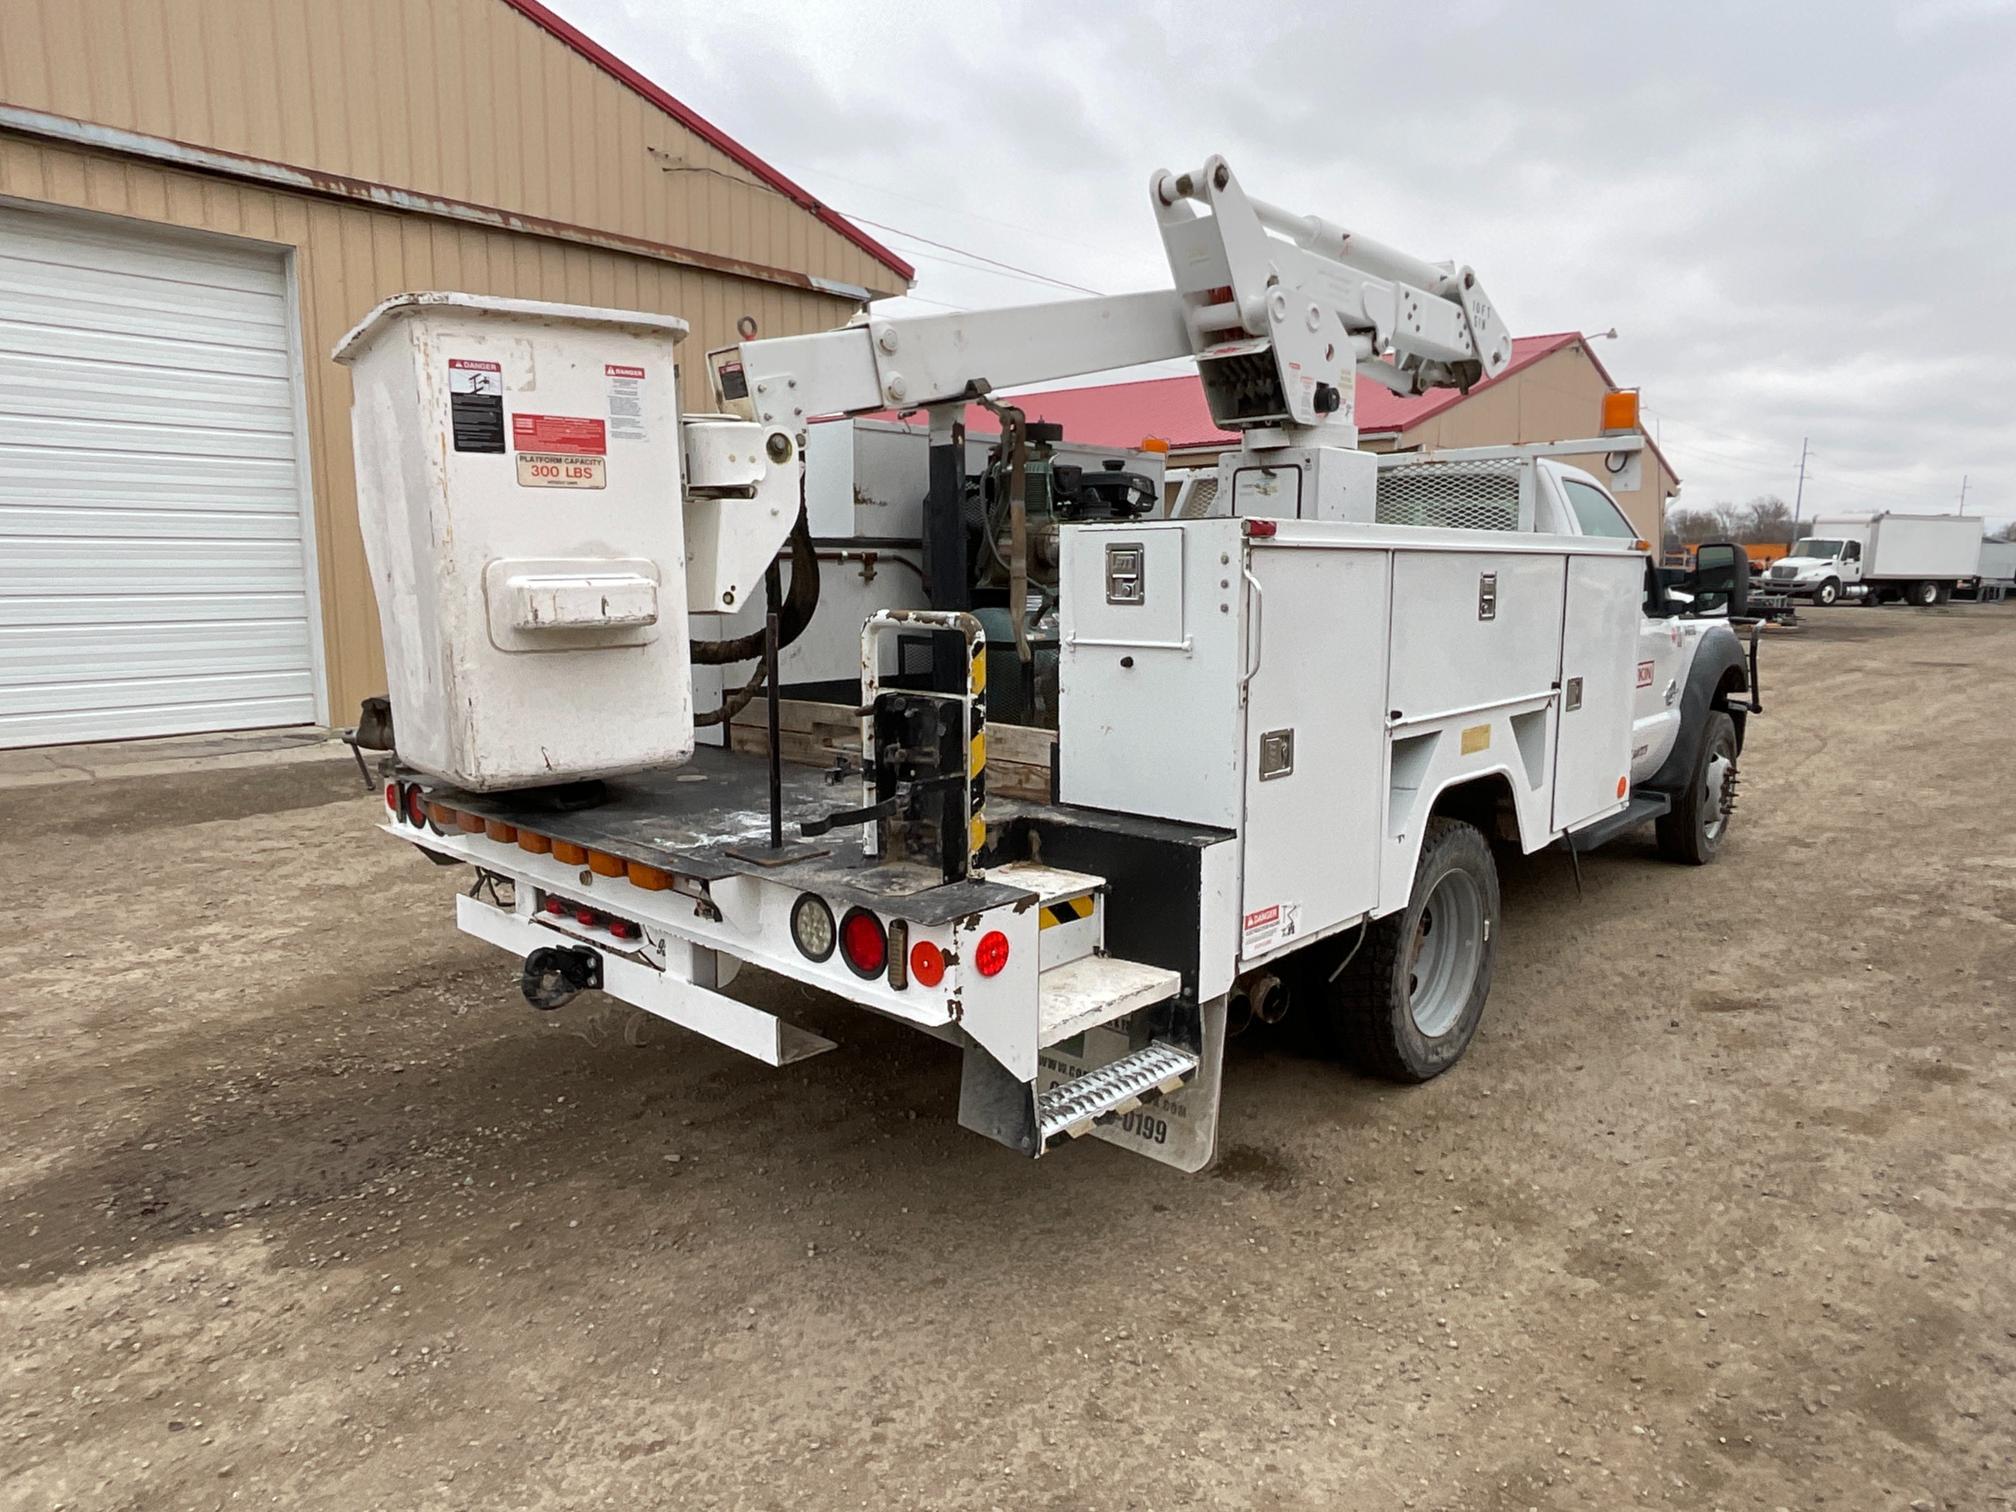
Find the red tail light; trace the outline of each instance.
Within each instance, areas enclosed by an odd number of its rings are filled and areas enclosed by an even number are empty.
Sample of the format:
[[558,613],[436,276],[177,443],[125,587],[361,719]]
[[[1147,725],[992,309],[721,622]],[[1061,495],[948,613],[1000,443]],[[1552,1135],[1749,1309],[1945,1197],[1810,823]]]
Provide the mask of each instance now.
[[849,966],[856,974],[864,978],[878,978],[884,971],[887,960],[887,939],[881,923],[873,913],[863,908],[854,908],[843,917],[840,930],[841,951]]
[[416,828],[425,829],[428,825],[427,805],[425,797],[418,785],[410,785],[405,789],[404,810],[407,821]]
[[991,977],[997,975],[1004,969],[1009,957],[1010,948],[1007,936],[999,930],[993,930],[982,936],[975,947],[974,958],[975,967],[982,976]]
[[394,782],[387,782],[384,793],[386,805],[395,815],[399,813],[401,806],[398,784]]

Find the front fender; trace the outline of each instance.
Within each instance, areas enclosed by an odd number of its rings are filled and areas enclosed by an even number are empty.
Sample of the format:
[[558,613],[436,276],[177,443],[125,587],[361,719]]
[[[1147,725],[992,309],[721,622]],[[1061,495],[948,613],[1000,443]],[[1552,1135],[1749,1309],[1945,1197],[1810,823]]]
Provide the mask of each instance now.
[[[1699,640],[1681,698],[1680,732],[1661,767],[1641,786],[1647,790],[1677,794],[1692,777],[1708,713],[1727,705],[1721,702],[1723,690],[1750,692],[1751,678],[1742,645],[1731,626],[1719,624],[1709,627]],[[1728,708],[1734,722],[1739,753],[1745,736],[1747,710],[1741,707]]]

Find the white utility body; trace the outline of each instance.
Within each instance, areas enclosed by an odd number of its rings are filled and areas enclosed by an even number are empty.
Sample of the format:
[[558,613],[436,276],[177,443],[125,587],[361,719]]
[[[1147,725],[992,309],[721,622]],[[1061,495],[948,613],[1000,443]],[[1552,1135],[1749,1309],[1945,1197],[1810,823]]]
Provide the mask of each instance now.
[[[1171,292],[917,318],[865,316],[835,332],[748,341],[707,355],[722,415],[679,417],[684,469],[612,439],[637,392],[602,382],[641,369],[669,397],[647,318],[416,298],[481,324],[445,327],[381,311],[338,354],[360,363],[358,442],[381,497],[365,517],[388,654],[396,664],[479,665],[498,710],[446,708],[425,676],[393,679],[384,829],[475,876],[457,911],[462,928],[525,958],[524,996],[543,1009],[595,988],[778,1065],[831,1043],[736,997],[743,964],[792,978],[961,1046],[960,1122],[1031,1156],[1086,1132],[1191,1171],[1213,1158],[1227,1028],[1297,1008],[1362,1065],[1398,1080],[1421,1081],[1453,1065],[1478,1027],[1501,931],[1493,843],[1576,852],[1648,820],[1676,858],[1711,860],[1726,830],[1752,676],[1726,620],[1748,582],[1739,551],[1698,570],[1684,617],[1601,483],[1537,448],[1382,458],[1357,450],[1352,404],[1360,375],[1404,392],[1477,382],[1507,365],[1511,342],[1473,274],[1250,199],[1217,157],[1192,174],[1156,173],[1149,189],[1176,287]],[[781,761],[778,645],[815,621],[821,560],[855,564],[861,543],[792,522],[812,416],[920,405],[932,440],[916,535],[874,539],[917,556],[914,587],[859,617],[858,685],[828,711],[830,769]],[[790,590],[771,572],[766,632],[695,640],[692,665],[720,669],[732,696],[715,712],[634,653],[641,591],[588,600],[569,588],[565,640],[498,634],[499,594],[527,576],[594,582],[628,572],[657,586],[657,631],[669,632],[668,522],[603,511],[588,487],[545,488],[520,458],[442,477],[443,439],[457,434],[448,363],[476,337],[528,343],[529,363],[501,363],[503,419],[558,415],[552,434],[576,435],[604,401],[611,437],[594,472],[613,499],[656,488],[687,543],[686,595],[703,617],[740,612],[788,536]],[[1162,519],[1160,473],[1127,455],[1079,457],[992,394],[1001,387],[1174,357],[1195,358],[1218,424],[1241,434],[1202,513]],[[725,726],[767,682],[768,734],[639,764],[621,736],[662,716]],[[1002,434],[975,475],[960,417],[975,400],[998,410]],[[833,681],[830,655],[794,687],[794,699]],[[499,570],[490,554],[580,566]],[[1630,453],[1636,436],[1572,445]]]
[[1873,605],[1888,599],[1900,599],[1924,608],[1946,602],[1959,584],[1978,574],[1983,542],[1980,518],[1963,515],[1925,515],[1888,512],[1869,515],[1815,517],[1787,555],[1772,564],[1765,578],[1769,589],[1826,606],[1847,598]]

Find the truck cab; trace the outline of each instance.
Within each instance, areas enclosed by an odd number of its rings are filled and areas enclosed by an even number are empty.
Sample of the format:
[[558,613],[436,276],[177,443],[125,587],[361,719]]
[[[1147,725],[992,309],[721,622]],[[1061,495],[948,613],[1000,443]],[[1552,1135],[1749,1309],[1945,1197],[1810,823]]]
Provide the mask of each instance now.
[[[1649,781],[1673,752],[1682,727],[1681,694],[1704,636],[1717,632],[1734,643],[1726,606],[1696,608],[1686,592],[1670,592],[1656,570],[1649,570],[1639,634],[1631,776],[1634,789]],[[1634,539],[1638,533],[1614,499],[1592,473],[1544,457],[1535,462],[1539,496],[1536,526],[1556,533]]]
[[[1699,779],[1718,786],[1703,823],[1705,842],[1711,855],[1727,813],[1719,785],[1740,751],[1747,707],[1730,695],[1752,689],[1744,652],[1732,625],[1728,584],[1702,592],[1702,583],[1712,573],[1727,575],[1726,558],[1739,549],[1726,546],[1705,548],[1712,558],[1719,551],[1725,566],[1695,569],[1684,585],[1669,583],[1649,556],[1638,625],[1630,786],[1645,802],[1634,806],[1641,814],[1678,799],[1686,808],[1702,738],[1718,713],[1727,715],[1729,748],[1721,757],[1710,756]],[[1570,449],[1584,455],[1602,444],[1597,440],[1405,455],[1383,458],[1379,519],[1387,524],[1485,523],[1490,504],[1498,526],[1546,535],[1638,540],[1638,532],[1603,483],[1593,474],[1546,453]]]
[[1795,541],[1789,553],[1770,567],[1767,579],[1771,590],[1810,600],[1822,607],[1830,606],[1861,584],[1863,567],[1863,542],[1857,538],[1837,536],[1808,536]]
[[[1633,814],[1655,817],[1662,849],[1682,860],[1707,861],[1718,851],[1733,806],[1736,763],[1755,696],[1754,656],[1748,666],[1731,619],[1743,604],[1737,581],[1747,587],[1748,569],[1739,547],[1710,545],[1683,587],[1671,586],[1648,555],[1643,605],[1639,623],[1630,778],[1634,804],[1615,823],[1628,828]],[[1535,461],[1536,527],[1561,533],[1636,539],[1636,529],[1592,473],[1542,457]]]

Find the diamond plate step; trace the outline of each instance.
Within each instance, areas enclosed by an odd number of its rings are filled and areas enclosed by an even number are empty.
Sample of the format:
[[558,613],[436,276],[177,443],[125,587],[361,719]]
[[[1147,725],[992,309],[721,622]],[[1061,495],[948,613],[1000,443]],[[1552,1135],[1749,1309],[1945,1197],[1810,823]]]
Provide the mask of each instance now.
[[1198,1055],[1159,1040],[1070,1082],[1062,1083],[1039,1095],[1037,1108],[1041,1147],[1067,1136],[1075,1138],[1090,1132],[1099,1118],[1130,1111],[1149,1098],[1176,1090],[1201,1064]]

